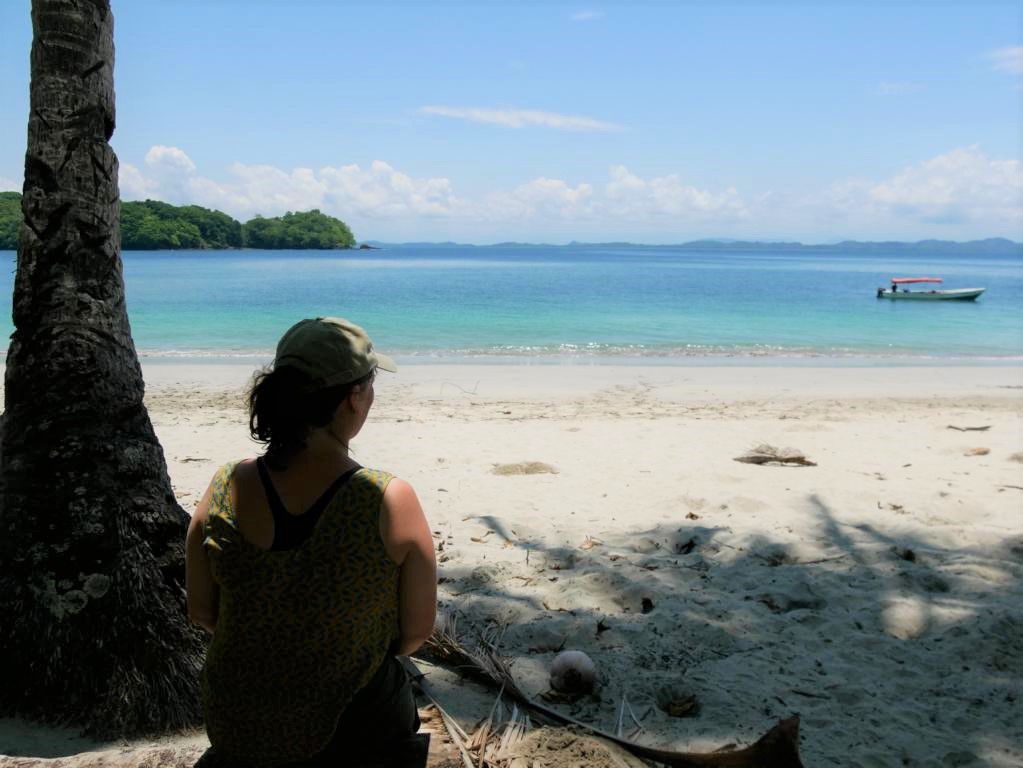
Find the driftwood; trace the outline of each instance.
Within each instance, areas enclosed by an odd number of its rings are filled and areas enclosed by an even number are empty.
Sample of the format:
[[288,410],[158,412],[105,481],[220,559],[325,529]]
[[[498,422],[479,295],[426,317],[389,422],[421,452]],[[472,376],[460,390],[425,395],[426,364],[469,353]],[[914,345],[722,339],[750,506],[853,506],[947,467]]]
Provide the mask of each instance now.
[[762,465],[774,463],[787,465],[810,466],[817,466],[816,462],[810,461],[799,450],[788,448],[781,449],[767,444],[761,444],[756,446],[743,455],[735,458],[738,462]]
[[[653,748],[620,737],[563,714],[529,698],[517,687],[507,666],[497,653],[495,644],[486,637],[480,637],[478,647],[472,651],[468,650],[457,640],[454,621],[449,617],[443,626],[437,628],[425,646],[426,653],[435,660],[452,664],[462,673],[500,689],[502,696],[506,695],[522,706],[548,720],[580,729],[620,746],[636,756],[676,768],[707,768],[717,766],[723,768],[802,768],[798,747],[799,716],[793,716],[779,722],[754,744],[742,749],[706,753],[678,752]],[[422,674],[409,658],[407,668],[421,687],[425,685]],[[487,765],[481,757],[479,766]]]
[[979,426],[973,427],[969,426],[963,427],[952,425],[948,425],[946,428],[963,432],[970,431],[985,431],[990,429],[992,425]]

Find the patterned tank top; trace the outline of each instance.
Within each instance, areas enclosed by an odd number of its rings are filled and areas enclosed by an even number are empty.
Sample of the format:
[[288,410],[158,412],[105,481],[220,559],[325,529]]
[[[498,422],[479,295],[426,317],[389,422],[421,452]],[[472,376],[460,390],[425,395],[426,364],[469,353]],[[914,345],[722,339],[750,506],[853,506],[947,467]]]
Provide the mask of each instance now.
[[315,755],[327,745],[351,697],[370,680],[398,636],[398,566],[388,557],[379,533],[379,514],[384,492],[392,475],[362,467],[345,483],[326,507],[311,536],[298,547],[282,551],[262,550],[242,538],[231,505],[230,484],[237,462],[224,465],[215,476],[204,541],[219,594],[218,620],[200,679],[207,732],[212,745],[228,760],[260,768],[295,762]]

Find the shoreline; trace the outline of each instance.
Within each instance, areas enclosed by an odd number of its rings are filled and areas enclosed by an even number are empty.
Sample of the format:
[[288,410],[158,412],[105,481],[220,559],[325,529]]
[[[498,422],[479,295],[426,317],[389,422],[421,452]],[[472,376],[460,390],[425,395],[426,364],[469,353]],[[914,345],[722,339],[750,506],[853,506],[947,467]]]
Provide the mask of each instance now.
[[[564,364],[456,363],[412,362],[397,358],[398,373],[383,372],[377,386],[412,388],[401,393],[403,398],[413,395],[431,399],[450,399],[456,393],[477,397],[560,398],[584,395],[600,388],[633,384],[639,381],[660,391],[660,399],[683,399],[712,385],[731,397],[849,396],[875,399],[895,396],[924,398],[998,393],[1010,398],[1014,389],[1022,390],[1016,397],[1023,397],[1023,364],[994,366],[941,365],[851,367],[842,365],[793,366],[758,363],[718,365]],[[163,387],[189,383],[209,389],[244,387],[253,373],[270,360],[254,362],[204,360],[200,363],[144,359],[141,363],[147,387]]]

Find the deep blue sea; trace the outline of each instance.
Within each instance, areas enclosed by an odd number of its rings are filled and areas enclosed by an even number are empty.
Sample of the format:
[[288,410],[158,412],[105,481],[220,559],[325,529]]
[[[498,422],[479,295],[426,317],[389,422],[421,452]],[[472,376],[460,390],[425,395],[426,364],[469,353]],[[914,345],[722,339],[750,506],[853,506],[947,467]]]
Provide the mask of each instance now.
[[[324,314],[346,316],[367,328],[379,349],[405,357],[444,361],[565,360],[660,361],[760,357],[1002,360],[1023,359],[1023,257],[961,254],[937,257],[788,251],[694,252],[661,247],[403,246],[380,250],[328,252],[256,251],[127,252],[123,254],[128,305],[134,339],[143,358],[269,357],[280,333],[299,318]],[[948,287],[987,287],[977,302],[907,302],[876,299],[875,292],[893,276],[940,276]],[[15,253],[0,251],[0,332],[9,337]]]

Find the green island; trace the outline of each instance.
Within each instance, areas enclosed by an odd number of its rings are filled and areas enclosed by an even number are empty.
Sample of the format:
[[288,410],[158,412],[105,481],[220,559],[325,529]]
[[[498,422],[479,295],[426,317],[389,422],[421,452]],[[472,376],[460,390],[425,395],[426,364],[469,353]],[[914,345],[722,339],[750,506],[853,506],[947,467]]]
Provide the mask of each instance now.
[[[349,227],[342,221],[316,210],[289,213],[276,217],[256,217],[243,224],[222,212],[194,205],[176,206],[158,200],[122,202],[120,222],[122,250],[210,249],[248,248],[263,249],[344,249],[355,247],[355,239]],[[21,194],[17,192],[0,192],[0,250],[17,250],[21,219]]]

